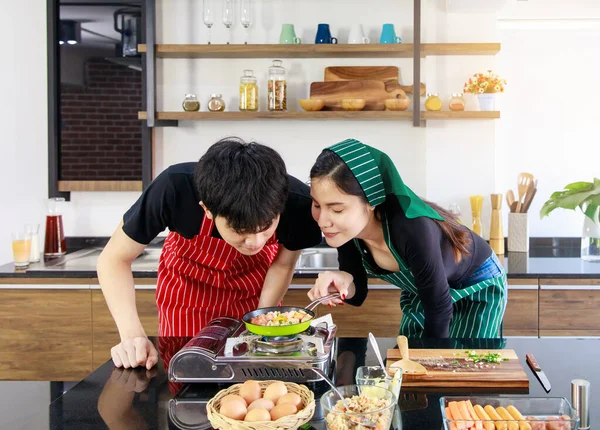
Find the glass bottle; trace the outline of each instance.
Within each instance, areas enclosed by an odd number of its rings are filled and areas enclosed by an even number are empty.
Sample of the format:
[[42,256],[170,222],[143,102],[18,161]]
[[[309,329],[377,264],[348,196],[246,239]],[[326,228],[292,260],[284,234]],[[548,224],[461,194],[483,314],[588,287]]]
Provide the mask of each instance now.
[[425,109],[429,111],[440,111],[442,108],[442,102],[438,94],[434,93],[428,93],[427,96],[425,103]]
[[258,89],[257,80],[255,76],[253,76],[253,70],[244,70],[244,76],[241,77],[240,82],[240,90],[239,111],[258,111]]
[[225,103],[223,99],[221,94],[212,94],[207,106],[208,110],[212,112],[217,112],[224,111],[225,107]]
[[271,111],[287,111],[287,96],[286,71],[282,64],[282,60],[273,60],[273,65],[268,70],[268,109]]
[[200,103],[198,99],[195,94],[186,94],[184,100],[182,104],[184,111],[199,111],[200,107]]
[[60,204],[66,200],[63,198],[51,198],[47,200],[47,211],[45,232],[44,255],[44,259],[58,257],[63,255],[67,252],[66,245],[66,241],[63,227],[62,214],[60,208]]
[[482,208],[484,200],[484,195],[471,195],[470,200],[472,215],[472,230],[477,234],[483,238],[481,216]]
[[449,109],[452,111],[464,111],[465,107],[465,101],[462,93],[453,93],[450,98],[449,103]]

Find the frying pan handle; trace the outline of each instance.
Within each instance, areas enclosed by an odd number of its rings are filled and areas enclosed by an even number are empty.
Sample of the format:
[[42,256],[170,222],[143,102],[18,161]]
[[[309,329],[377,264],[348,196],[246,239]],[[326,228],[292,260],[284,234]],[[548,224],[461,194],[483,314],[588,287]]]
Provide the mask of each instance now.
[[307,305],[305,309],[312,311],[320,304],[324,302],[328,301],[334,298],[339,298],[341,293],[337,292],[326,296],[324,296],[315,300],[308,305]]

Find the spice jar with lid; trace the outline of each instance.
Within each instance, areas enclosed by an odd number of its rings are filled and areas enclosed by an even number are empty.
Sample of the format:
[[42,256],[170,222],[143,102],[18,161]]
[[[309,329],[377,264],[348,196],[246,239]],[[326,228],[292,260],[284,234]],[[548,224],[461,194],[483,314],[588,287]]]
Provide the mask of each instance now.
[[207,106],[208,110],[212,112],[217,112],[224,111],[225,107],[225,103],[223,99],[221,94],[212,94]]
[[196,95],[194,94],[186,94],[184,100],[182,104],[184,111],[199,111],[200,107],[200,103]]
[[287,96],[286,75],[286,71],[282,64],[282,60],[273,60],[273,65],[268,70],[268,109],[271,111],[287,111]]
[[255,76],[253,76],[253,70],[244,70],[244,76],[241,77],[240,82],[240,88],[239,111],[258,111],[258,89],[257,80]]
[[437,93],[428,93],[427,96],[425,103],[425,109],[428,111],[440,111],[442,108],[442,102]]
[[449,102],[449,109],[452,111],[464,111],[465,107],[465,101],[462,93],[452,93]]

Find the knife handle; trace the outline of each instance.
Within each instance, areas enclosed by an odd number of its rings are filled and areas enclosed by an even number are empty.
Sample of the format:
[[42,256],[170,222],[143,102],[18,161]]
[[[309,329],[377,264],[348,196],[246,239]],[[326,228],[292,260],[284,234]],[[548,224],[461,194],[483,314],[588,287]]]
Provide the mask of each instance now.
[[534,371],[541,371],[541,368],[537,362],[533,354],[531,353],[527,353],[526,356],[526,360],[527,362],[531,367]]

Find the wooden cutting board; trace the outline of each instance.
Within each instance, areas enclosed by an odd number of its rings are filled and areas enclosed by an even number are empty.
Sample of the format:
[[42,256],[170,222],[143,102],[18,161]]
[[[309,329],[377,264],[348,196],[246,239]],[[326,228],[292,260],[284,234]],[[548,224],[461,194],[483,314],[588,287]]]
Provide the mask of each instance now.
[[405,92],[398,87],[390,91],[386,90],[384,81],[370,80],[361,80],[359,81],[343,81],[315,82],[311,83],[310,90],[310,98],[315,99],[321,99],[325,101],[325,105],[323,110],[342,110],[341,100],[345,98],[360,98],[366,100],[366,104],[363,110],[385,110],[384,100],[390,98],[405,97]]
[[[380,80],[384,82],[388,91],[398,88],[402,89],[406,93],[413,93],[413,85],[401,85],[398,83],[399,79],[399,69],[395,66],[331,66],[325,68],[324,75],[324,81],[342,81],[365,80]],[[424,95],[426,91],[425,85],[421,83],[421,95]]]
[[[494,365],[485,363],[482,367],[475,368],[473,361],[466,361],[466,350],[450,349],[409,349],[410,359],[424,365],[427,369],[427,375],[417,375],[403,374],[402,387],[456,387],[499,388],[529,388],[529,379],[514,350],[510,349],[494,350],[476,350],[480,355],[488,352],[497,353],[508,360]],[[386,365],[388,367],[394,362],[402,358],[398,349],[388,349]]]

